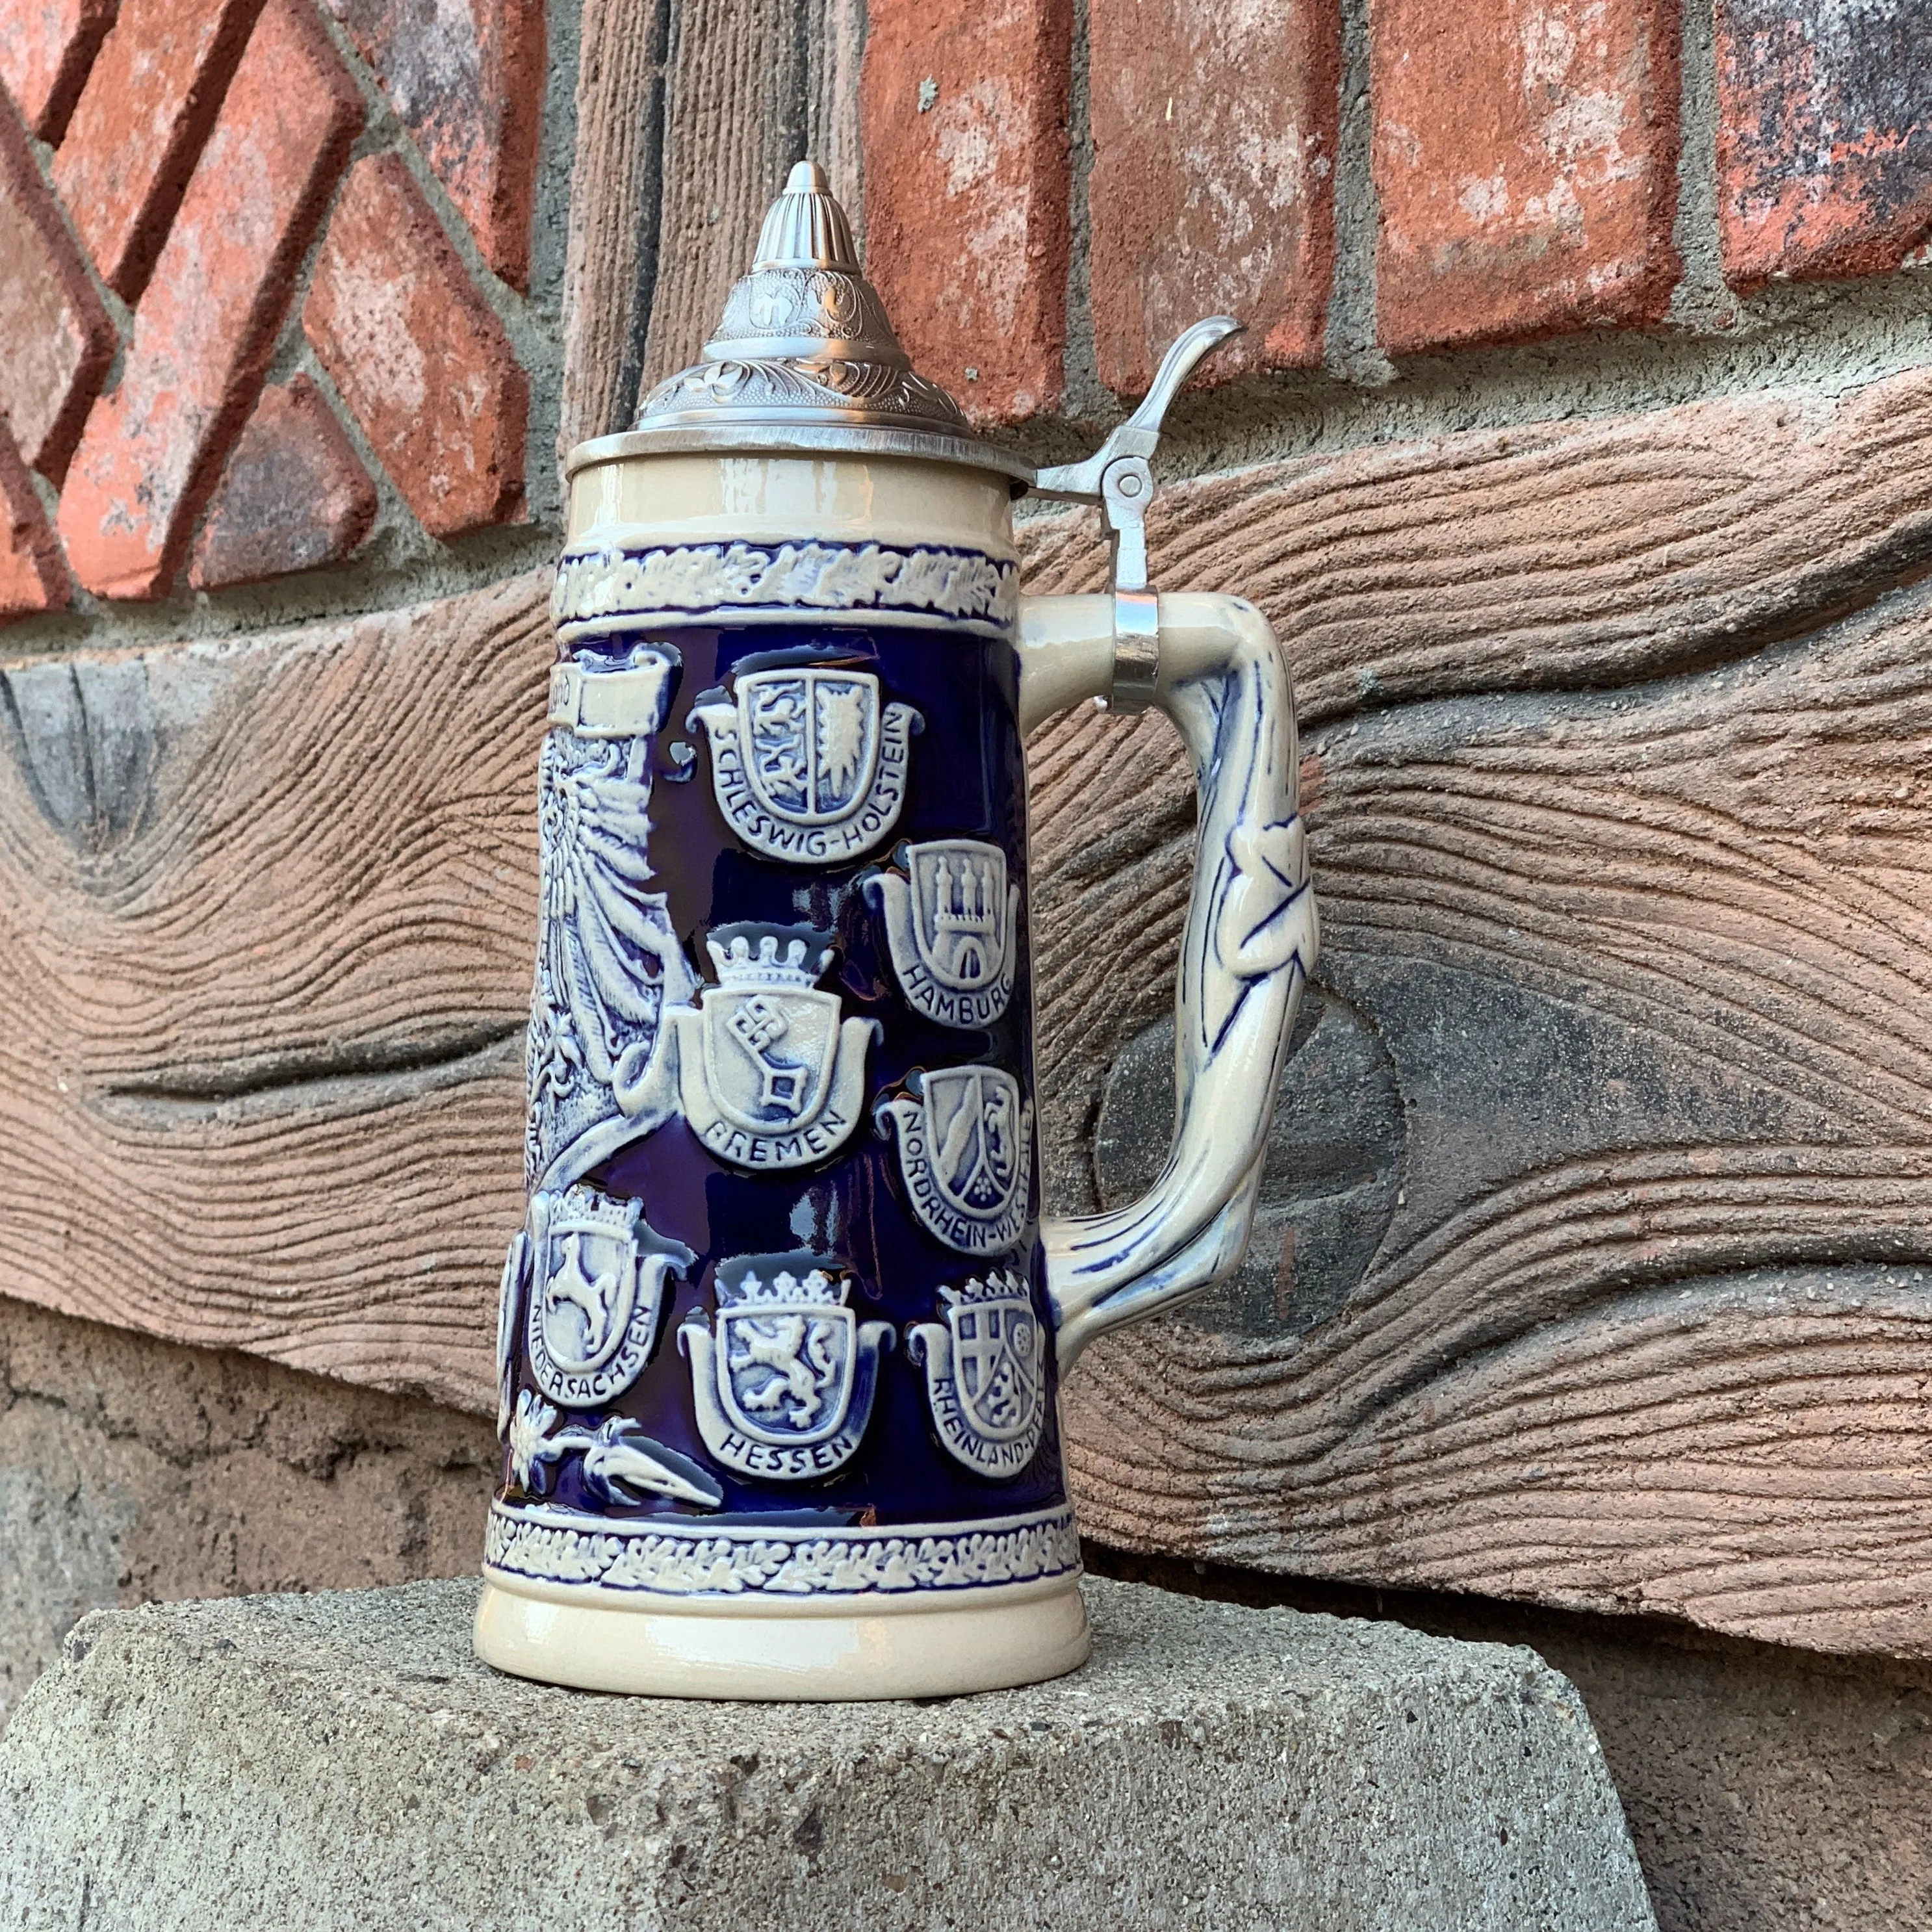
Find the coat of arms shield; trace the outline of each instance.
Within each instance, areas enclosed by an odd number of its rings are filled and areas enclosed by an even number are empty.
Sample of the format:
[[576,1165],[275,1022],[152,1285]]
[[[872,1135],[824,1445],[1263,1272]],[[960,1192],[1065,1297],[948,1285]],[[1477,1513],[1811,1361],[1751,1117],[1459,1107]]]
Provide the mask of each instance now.
[[1025,1223],[1029,1202],[1032,1111],[1013,1075],[994,1066],[970,1065],[928,1070],[914,1078],[919,1098],[901,1097],[882,1102],[878,1112],[882,1124],[889,1120],[898,1136],[902,1172],[919,1219],[941,1240],[964,1253],[994,1254],[1012,1247]]
[[808,987],[748,986],[724,986],[708,992],[702,1004],[706,1077],[718,1110],[727,1120],[748,1133],[781,1134],[818,1115],[824,1102],[839,1046],[840,1001],[835,994]]
[[735,1425],[750,1438],[769,1443],[806,1444],[824,1440],[838,1432],[849,1404],[854,1364],[856,1320],[850,1308],[812,1303],[781,1301],[719,1310],[722,1370],[718,1378],[721,1400]]
[[963,840],[930,842],[906,848],[916,916],[914,930],[921,958],[941,985],[962,992],[983,988],[995,979],[1008,957],[1014,908],[1007,893],[1006,854],[998,846]]
[[1038,1406],[1042,1331],[1039,1322],[1023,1294],[954,1303],[944,1310],[951,1335],[955,1382],[962,1407],[980,1436],[994,1443],[1016,1441],[1033,1423]]
[[689,1264],[691,1250],[658,1236],[641,1221],[641,1202],[610,1198],[580,1184],[559,1195],[540,1192],[532,1199],[530,1249],[536,1265],[525,1324],[526,1346],[533,1378],[550,1400],[572,1408],[609,1401],[634,1381],[652,1352],[666,1300],[667,1276]]
[[878,680],[871,674],[828,668],[770,669],[741,676],[736,686],[747,752],[746,771],[753,789],[768,810],[796,824],[824,825],[844,818],[868,790],[878,761],[880,704]]
[[924,1098],[932,1137],[931,1161],[934,1178],[945,1199],[961,1214],[978,1216],[998,1214],[1013,1194],[1023,1159],[1018,1133],[1021,1113],[1017,1082],[1002,1070],[976,1066],[934,1070],[925,1076]]
[[840,1264],[801,1255],[742,1258],[720,1264],[716,1280],[718,1306],[715,1328],[695,1310],[680,1330],[680,1346],[691,1358],[698,1427],[713,1456],[724,1466],[748,1474],[796,1480],[828,1473],[850,1460],[868,1420],[879,1352],[892,1344],[892,1330],[885,1322],[860,1323],[846,1301],[852,1280]]
[[772,667],[736,675],[733,698],[712,693],[692,708],[690,721],[706,730],[712,756],[714,794],[721,811],[735,832],[757,851],[797,864],[835,863],[872,848],[896,823],[904,799],[910,736],[922,721],[914,706],[884,702],[877,674],[832,664]]
[[863,884],[866,897],[882,912],[889,950],[902,991],[914,1009],[944,1024],[962,1028],[989,1025],[1006,1011],[1014,984],[1020,892],[1009,880],[1006,854],[1000,846],[982,841],[958,838],[906,844],[896,856],[903,872],[887,867],[869,875]]
[[825,934],[802,928],[719,927],[706,939],[719,976],[695,1006],[674,1008],[666,1015],[667,1046],[648,1072],[644,1097],[653,1105],[674,1092],[688,1125],[710,1153],[733,1165],[752,1169],[795,1167],[820,1161],[845,1142],[860,1114],[867,1048],[879,1030],[873,1019],[842,1014],[839,996],[814,985],[833,957]]
[[944,1323],[915,1324],[908,1332],[908,1353],[926,1366],[928,1398],[935,1426],[945,1448],[956,1460],[983,1474],[1005,1478],[1018,1473],[1034,1457],[1042,1431],[1046,1401],[1046,1331],[1021,1274],[1003,1268],[957,1287],[942,1288]]

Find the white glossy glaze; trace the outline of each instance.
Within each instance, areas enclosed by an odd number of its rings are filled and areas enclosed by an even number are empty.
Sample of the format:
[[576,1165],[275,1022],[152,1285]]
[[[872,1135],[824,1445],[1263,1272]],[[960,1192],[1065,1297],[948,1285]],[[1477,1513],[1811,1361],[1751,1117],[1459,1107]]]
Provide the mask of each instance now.
[[932,544],[976,550],[1003,561],[1015,559],[1010,493],[1003,478],[963,468],[895,458],[743,457],[672,454],[584,461],[571,477],[566,548],[575,548],[591,538],[628,547],[723,542],[782,542],[818,539],[913,547]]
[[[1286,660],[1264,616],[1244,599],[1185,593],[1160,598],[1161,660],[1154,703],[1172,718],[1193,754],[1201,797],[1198,854],[1178,975],[1177,1022],[1178,1131],[1156,1185],[1138,1202],[1114,1212],[1045,1223],[1048,1290],[1058,1320],[1063,1370],[1099,1332],[1169,1307],[1226,1277],[1241,1260],[1259,1184],[1264,1144],[1299,996],[1316,956],[1319,934],[1297,799],[1297,737]],[[1022,730],[1080,700],[1103,695],[1111,685],[1114,610],[1110,597],[1024,599],[1021,627]]]
[[788,1602],[706,1600],[647,1609],[614,1594],[486,1580],[476,1622],[475,1646],[484,1661],[512,1673],[590,1690],[707,1698],[819,1701],[952,1696],[1040,1681],[1074,1670],[1086,1659],[1090,1639],[1076,1577],[1061,1576],[1030,1583],[853,1604],[820,1598]]

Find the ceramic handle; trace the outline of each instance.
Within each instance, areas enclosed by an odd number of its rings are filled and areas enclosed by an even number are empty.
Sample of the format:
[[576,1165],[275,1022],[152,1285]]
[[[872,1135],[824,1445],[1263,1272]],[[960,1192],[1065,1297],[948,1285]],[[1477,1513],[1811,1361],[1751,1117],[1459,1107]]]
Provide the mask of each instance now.
[[[1160,666],[1153,702],[1168,715],[1193,755],[1200,801],[1196,867],[1178,976],[1176,1058],[1177,1129],[1166,1162],[1150,1191],[1123,1210],[1043,1223],[1048,1288],[1064,1371],[1096,1334],[1169,1307],[1226,1278],[1243,1258],[1258,1188],[1265,1138],[1300,992],[1317,955],[1318,926],[1297,799],[1298,742],[1287,665],[1270,626],[1255,606],[1232,596],[1184,593],[1159,596]],[[1109,694],[1116,647],[1113,598],[1085,596],[1023,599],[1020,620],[1020,722],[1023,734],[1069,704]]]

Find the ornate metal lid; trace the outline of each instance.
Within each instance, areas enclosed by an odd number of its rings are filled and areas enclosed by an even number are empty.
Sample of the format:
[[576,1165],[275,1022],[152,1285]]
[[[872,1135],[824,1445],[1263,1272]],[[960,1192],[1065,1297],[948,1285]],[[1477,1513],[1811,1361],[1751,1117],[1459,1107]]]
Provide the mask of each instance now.
[[803,451],[902,455],[993,470],[1024,485],[1033,481],[1031,464],[974,436],[952,397],[913,369],[874,289],[861,270],[848,219],[818,165],[799,162],[765,218],[752,269],[735,284],[702,361],[658,386],[644,400],[632,433],[594,446],[599,454],[703,449],[764,453]]

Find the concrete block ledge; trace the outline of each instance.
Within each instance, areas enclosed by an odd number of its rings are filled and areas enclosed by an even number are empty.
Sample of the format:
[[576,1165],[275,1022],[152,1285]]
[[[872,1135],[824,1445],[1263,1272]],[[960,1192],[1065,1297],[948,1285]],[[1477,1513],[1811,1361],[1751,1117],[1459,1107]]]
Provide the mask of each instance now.
[[1136,1586],[1088,1581],[1095,1652],[1083,1671],[1034,1688],[920,1703],[778,1706],[616,1698],[556,1690],[495,1675],[472,1657],[472,1582],[188,1604],[90,1615],[0,1738],[0,1924],[21,1932],[260,1932],[266,1926],[340,1932],[1138,1932],[1138,1928],[1308,1932],[1654,1932],[1642,1879],[1588,1718],[1573,1687],[1527,1650],[1430,1639],[1397,1626],[1198,1601]]

